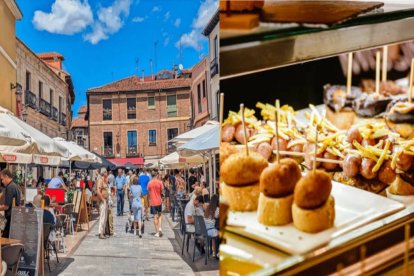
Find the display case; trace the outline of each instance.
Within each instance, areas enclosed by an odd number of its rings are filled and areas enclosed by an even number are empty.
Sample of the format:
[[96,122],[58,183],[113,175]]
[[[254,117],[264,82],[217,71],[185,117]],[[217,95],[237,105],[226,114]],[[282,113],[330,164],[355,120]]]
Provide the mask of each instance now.
[[[300,63],[311,62],[345,53],[378,47],[390,44],[414,40],[414,4],[409,1],[385,1],[385,5],[380,9],[358,17],[341,24],[326,28],[309,28],[293,24],[286,25],[262,24],[257,28],[249,31],[220,30],[220,78],[222,83],[235,83],[240,78],[247,78],[252,83],[263,74],[267,74],[267,71]],[[398,273],[408,275],[414,271],[414,263],[410,263],[414,250],[414,205],[406,204],[405,209],[365,225],[333,239],[328,243],[306,254],[290,254],[239,235],[229,227],[225,232],[221,250],[221,272],[228,273],[263,275],[281,274],[292,275],[324,275],[337,273],[337,275],[384,274],[394,275]],[[238,92],[230,98],[233,103],[240,96]],[[227,91],[221,90],[228,94],[233,93],[228,85],[224,85]],[[246,102],[246,96],[236,104],[242,101]]]

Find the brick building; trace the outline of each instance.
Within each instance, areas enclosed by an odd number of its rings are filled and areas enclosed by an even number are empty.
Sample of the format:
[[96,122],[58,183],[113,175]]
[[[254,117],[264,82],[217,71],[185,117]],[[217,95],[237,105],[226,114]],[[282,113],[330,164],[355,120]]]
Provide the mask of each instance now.
[[210,65],[209,58],[205,57],[202,61],[195,65],[192,69],[192,91],[191,95],[192,109],[192,124],[193,128],[201,126],[210,119],[210,115],[208,101],[210,87],[209,82],[209,71]]
[[72,119],[71,130],[71,140],[75,142],[79,145],[87,149],[89,148],[89,132],[88,123],[87,110],[87,106],[81,106],[78,111],[78,115],[77,117]]
[[17,82],[22,85],[23,91],[22,97],[17,99],[18,112],[19,116],[29,124],[51,137],[60,137],[68,139],[68,133],[70,124],[71,112],[71,106],[74,102],[75,98],[72,82],[69,74],[62,69],[63,56],[57,53],[36,54],[25,44],[21,40],[17,38]]
[[156,162],[168,153],[168,141],[179,134],[189,130],[191,117],[191,103],[190,98],[192,82],[189,74],[180,76],[174,71],[163,70],[153,77],[141,78],[137,76],[128,77],[100,87],[89,89],[87,93],[89,126],[89,149],[103,155],[116,163],[130,162],[139,165],[143,165],[144,157],[146,162]]

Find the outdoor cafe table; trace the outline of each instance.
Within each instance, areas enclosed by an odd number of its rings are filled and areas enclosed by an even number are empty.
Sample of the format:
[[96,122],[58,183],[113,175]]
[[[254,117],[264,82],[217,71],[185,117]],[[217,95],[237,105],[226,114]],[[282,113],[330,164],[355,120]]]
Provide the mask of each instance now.
[[1,237],[0,239],[1,245],[2,247],[8,245],[19,243],[21,243],[21,241],[20,240],[5,238]]

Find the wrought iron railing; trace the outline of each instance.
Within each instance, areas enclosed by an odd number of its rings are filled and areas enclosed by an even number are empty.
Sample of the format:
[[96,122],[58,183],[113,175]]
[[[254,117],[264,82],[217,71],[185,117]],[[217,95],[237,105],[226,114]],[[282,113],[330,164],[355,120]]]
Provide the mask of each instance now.
[[58,121],[59,113],[57,108],[53,107],[52,108],[52,116],[51,116],[54,121]]
[[60,123],[62,126],[66,126],[66,114],[62,113],[61,112]]
[[40,113],[41,113],[49,117],[51,117],[51,107],[50,103],[49,103],[43,99],[39,99],[39,109]]
[[25,105],[26,105],[34,109],[37,109],[37,99],[36,95],[32,92],[28,90],[26,90],[25,93]]

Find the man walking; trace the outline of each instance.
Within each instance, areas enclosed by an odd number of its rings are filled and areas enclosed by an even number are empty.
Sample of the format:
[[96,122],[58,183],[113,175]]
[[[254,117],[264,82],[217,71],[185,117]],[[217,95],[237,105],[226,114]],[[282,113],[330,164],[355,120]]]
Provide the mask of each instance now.
[[162,192],[164,188],[162,183],[159,179],[157,171],[152,174],[152,179],[148,184],[148,192],[149,200],[151,208],[151,212],[154,216],[154,224],[156,232],[155,237],[162,237]]
[[121,216],[123,215],[124,205],[124,198],[125,190],[127,182],[122,169],[118,169],[118,176],[115,178],[115,182],[117,191],[117,216]]
[[12,173],[7,169],[3,169],[0,173],[0,179],[3,185],[6,187],[5,190],[4,204],[0,206],[0,211],[5,211],[6,225],[2,236],[5,238],[9,238],[9,235],[11,223],[11,217],[13,205],[18,206],[20,205],[20,201],[21,195],[18,187],[13,181],[12,177]]
[[107,180],[107,172],[105,168],[102,168],[100,172],[100,176],[97,181],[97,194],[99,202],[99,215],[100,213],[99,222],[99,238],[101,239],[105,239],[105,231],[108,213],[107,212],[107,207],[108,205],[107,201],[109,194]]
[[143,173],[141,173],[138,179],[140,185],[142,189],[143,198],[144,206],[144,216],[147,220],[148,222],[148,210],[149,206],[148,201],[148,191],[147,189],[150,178],[145,167]]

